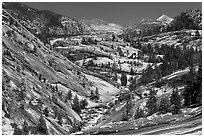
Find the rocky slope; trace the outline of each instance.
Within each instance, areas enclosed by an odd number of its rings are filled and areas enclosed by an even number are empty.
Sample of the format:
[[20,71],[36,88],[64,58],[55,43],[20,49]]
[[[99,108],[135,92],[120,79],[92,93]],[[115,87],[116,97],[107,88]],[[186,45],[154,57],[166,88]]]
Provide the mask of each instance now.
[[[74,64],[62,55],[50,49],[50,45],[43,43],[29,31],[16,19],[5,10],[3,10],[2,42],[3,64],[2,63],[3,81],[2,101],[3,109],[2,114],[5,121],[3,125],[3,134],[21,134],[20,132],[25,126],[25,122],[28,129],[29,134],[42,134],[37,127],[39,118],[43,117],[48,129],[48,134],[69,134],[81,126],[82,119],[73,109],[72,105],[74,96],[77,96],[79,100],[85,99],[89,102],[87,107],[97,106],[101,103],[90,100],[90,95],[91,91],[99,87],[99,93],[103,101],[103,88],[110,88],[114,93],[110,92],[105,99],[109,101],[112,95],[116,94],[119,90],[107,82],[99,78],[90,75],[90,73],[85,74],[83,70]],[[67,100],[67,95],[70,90],[72,95],[71,100]],[[98,82],[92,81],[94,78],[98,80]],[[88,78],[91,77],[91,80]]]

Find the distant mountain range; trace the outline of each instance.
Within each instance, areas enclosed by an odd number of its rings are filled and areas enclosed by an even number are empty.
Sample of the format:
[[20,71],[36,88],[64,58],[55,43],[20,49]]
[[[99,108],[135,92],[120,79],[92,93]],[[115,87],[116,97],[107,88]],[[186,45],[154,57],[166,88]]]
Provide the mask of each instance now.
[[107,23],[101,19],[95,19],[91,20],[80,20],[79,22],[83,24],[84,24],[85,28],[89,31],[96,33],[112,32],[116,34],[118,34],[122,33],[123,29],[124,28],[120,25],[112,23]]
[[[77,21],[77,20],[71,18],[63,15],[57,14],[53,12],[44,10],[38,10],[30,7],[26,5],[25,4],[12,2],[13,3],[4,3],[3,2],[2,7],[6,10],[17,19],[18,19],[21,24],[22,24],[29,30],[34,34],[46,40],[46,39],[51,37],[68,36],[72,36],[86,34],[112,33],[119,35],[123,34],[124,35],[132,33],[133,35],[137,34],[138,31],[143,32],[147,32],[156,28],[160,28],[165,26],[173,22],[174,19],[165,15],[161,15],[159,18],[155,19],[144,19],[138,24],[124,26],[113,23],[107,23],[101,19],[85,20],[87,19]],[[200,11],[198,10],[192,10],[185,13],[192,17],[197,24],[201,27],[202,26],[201,15],[202,15]]]
[[53,12],[44,10],[38,10],[21,3],[3,3],[2,7],[6,10],[12,15],[19,20],[21,24],[22,24],[33,33],[41,36],[43,33],[43,36],[47,35],[47,37],[63,36],[68,35],[68,36],[73,35],[89,34],[94,33],[101,33],[112,32],[118,34],[118,33],[122,33],[123,29],[123,27],[119,25],[112,23],[107,23],[100,19],[86,20],[82,20],[78,21],[69,17],[63,15],[57,14]]
[[155,19],[147,19],[145,18],[141,20],[138,24],[135,24],[131,26],[127,27],[126,31],[124,32],[127,33],[131,33],[129,32],[136,33],[139,31],[142,32],[154,29],[156,27],[160,27],[165,26],[169,24],[173,21],[173,18],[171,18],[166,15],[161,15],[159,18]]
[[73,19],[72,18],[57,14],[53,12],[44,10],[38,10],[30,7],[24,4],[18,3],[11,3],[7,2],[9,3],[3,3],[2,7],[5,9],[12,15],[17,19],[18,19],[21,24],[22,24],[33,33],[37,35],[43,35],[47,34],[47,36],[53,36],[72,35],[78,35],[83,34],[83,29],[81,24],[77,21]]

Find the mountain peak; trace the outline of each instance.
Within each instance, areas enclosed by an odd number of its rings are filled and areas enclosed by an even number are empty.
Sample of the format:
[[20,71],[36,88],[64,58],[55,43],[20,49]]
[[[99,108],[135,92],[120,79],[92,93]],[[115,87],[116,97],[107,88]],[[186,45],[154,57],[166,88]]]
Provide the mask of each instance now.
[[163,22],[161,23],[167,24],[171,23],[173,20],[174,19],[169,17],[169,16],[162,14],[164,15],[162,15],[156,20],[161,22]]

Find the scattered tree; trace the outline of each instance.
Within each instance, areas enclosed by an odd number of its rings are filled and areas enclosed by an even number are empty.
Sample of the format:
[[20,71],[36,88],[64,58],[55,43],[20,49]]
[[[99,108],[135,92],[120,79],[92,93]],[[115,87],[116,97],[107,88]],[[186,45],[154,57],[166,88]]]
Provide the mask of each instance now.
[[86,99],[82,99],[80,102],[80,105],[81,109],[85,109],[88,104],[88,103]]
[[48,107],[46,107],[43,112],[46,117],[49,117],[49,111]]
[[135,73],[133,69],[134,68],[131,68],[130,73],[130,75],[134,75]]
[[18,126],[16,123],[11,123],[12,128],[14,129],[14,133],[12,134],[17,135],[22,135],[23,133],[23,132]]
[[67,103],[67,100],[71,100],[72,98],[72,94],[71,90],[69,90],[66,96],[65,102],[66,101]]
[[37,133],[44,135],[48,135],[48,131],[47,127],[46,122],[42,115],[41,115],[38,123],[36,127],[37,131]]
[[156,94],[154,90],[150,90],[150,91],[147,102],[146,101],[146,105],[148,112],[148,114],[149,116],[157,112],[158,108],[157,106],[157,102],[155,94]]
[[81,110],[79,100],[77,95],[75,95],[73,102],[72,109],[79,114],[81,113]]
[[112,34],[112,41],[115,41],[116,37],[115,34]]
[[178,114],[180,110],[181,106],[181,97],[178,93],[178,89],[177,91],[175,90],[174,89],[170,98],[170,100],[171,110],[173,114]]
[[169,109],[170,105],[169,100],[167,97],[163,97],[160,102],[159,107],[159,111],[163,114],[167,113]]
[[138,107],[136,110],[136,112],[134,116],[134,119],[138,119],[144,117],[145,115],[142,109]]
[[24,135],[28,135],[29,134],[28,123],[25,119],[24,121],[22,130],[23,134]]
[[121,78],[121,84],[122,86],[126,86],[127,84],[127,77],[125,73],[122,73]]

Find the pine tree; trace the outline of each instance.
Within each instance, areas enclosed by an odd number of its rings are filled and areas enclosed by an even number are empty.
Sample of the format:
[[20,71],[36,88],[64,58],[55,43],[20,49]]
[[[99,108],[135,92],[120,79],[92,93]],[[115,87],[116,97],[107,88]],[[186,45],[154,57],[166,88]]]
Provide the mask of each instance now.
[[195,36],[198,37],[200,37],[200,34],[198,30],[196,30]]
[[117,80],[118,78],[116,73],[114,73],[113,80],[117,82]]
[[130,75],[134,75],[135,73],[133,69],[134,68],[131,68],[130,73]]
[[37,129],[37,133],[45,135],[48,135],[48,131],[47,127],[46,122],[42,115],[41,115],[38,123],[36,127]]
[[93,91],[91,89],[90,98],[92,100],[96,99],[95,98],[95,95]]
[[181,106],[181,97],[178,93],[178,91],[173,90],[172,94],[170,98],[170,100],[171,110],[173,114],[178,114],[180,110]]
[[88,104],[88,103],[86,99],[82,99],[80,102],[80,105],[81,109],[85,109]]
[[132,83],[130,83],[129,88],[130,91],[133,91],[135,89],[135,85]]
[[71,100],[72,98],[72,94],[71,90],[69,90],[66,96],[66,103],[67,101],[67,100]]
[[11,125],[14,130],[13,136],[14,135],[22,135],[23,133],[23,132],[18,126],[16,123],[12,123],[9,125]]
[[122,114],[122,121],[127,121],[128,120],[126,111],[123,111]]
[[150,90],[150,95],[149,93],[148,99],[146,105],[148,112],[148,114],[149,116],[157,112],[158,108],[156,102],[157,104],[157,101],[155,95],[156,94],[154,90]]
[[195,104],[201,104],[202,96],[202,67],[203,66],[199,65],[198,74],[196,74],[194,70],[191,68],[189,73],[185,79],[186,83],[186,85],[187,85],[183,94],[184,96],[184,106],[189,106]]
[[138,119],[144,117],[145,115],[142,109],[138,108],[137,107],[136,112],[134,116],[134,119]]
[[77,95],[75,95],[73,102],[72,108],[76,113],[80,114],[81,112],[81,110],[79,100]]
[[155,75],[155,79],[158,83],[158,80],[162,77],[161,73],[161,69],[156,65],[155,66],[155,73],[156,77]]
[[169,99],[167,97],[163,97],[160,102],[159,107],[159,111],[163,114],[167,113],[169,109],[170,104],[169,103]]
[[95,96],[96,99],[98,100],[100,97],[98,87],[96,87]]
[[92,59],[88,61],[88,66],[94,66],[94,63]]
[[184,106],[188,106],[192,104],[193,104],[192,101],[192,94],[194,90],[194,83],[196,80],[196,76],[195,71],[192,66],[191,68],[190,66],[190,71],[186,77],[185,78],[186,87],[184,93],[183,92],[184,98]]
[[125,99],[126,97],[126,112],[127,120],[132,117],[131,114],[132,116],[131,112],[132,106],[132,98],[131,94],[127,94],[129,95],[126,95]]
[[121,77],[121,84],[122,86],[126,86],[127,84],[127,77],[125,73],[123,73]]
[[115,41],[116,38],[114,34],[112,34],[112,41]]
[[86,46],[87,43],[84,37],[82,37],[82,39],[81,44],[85,44]]
[[58,87],[56,83],[55,90],[57,93],[58,91]]
[[199,105],[202,105],[202,66],[203,65],[199,64],[198,74],[197,79],[197,85],[198,83],[197,88],[198,86],[197,90],[198,89],[196,93],[198,95],[196,97],[198,98],[196,100]]
[[23,135],[28,135],[29,133],[28,124],[26,120],[24,120],[22,132],[23,132]]
[[49,112],[48,107],[46,107],[43,112],[46,117],[49,117]]
[[42,77],[41,73],[40,75],[39,73],[39,81],[41,81]]

